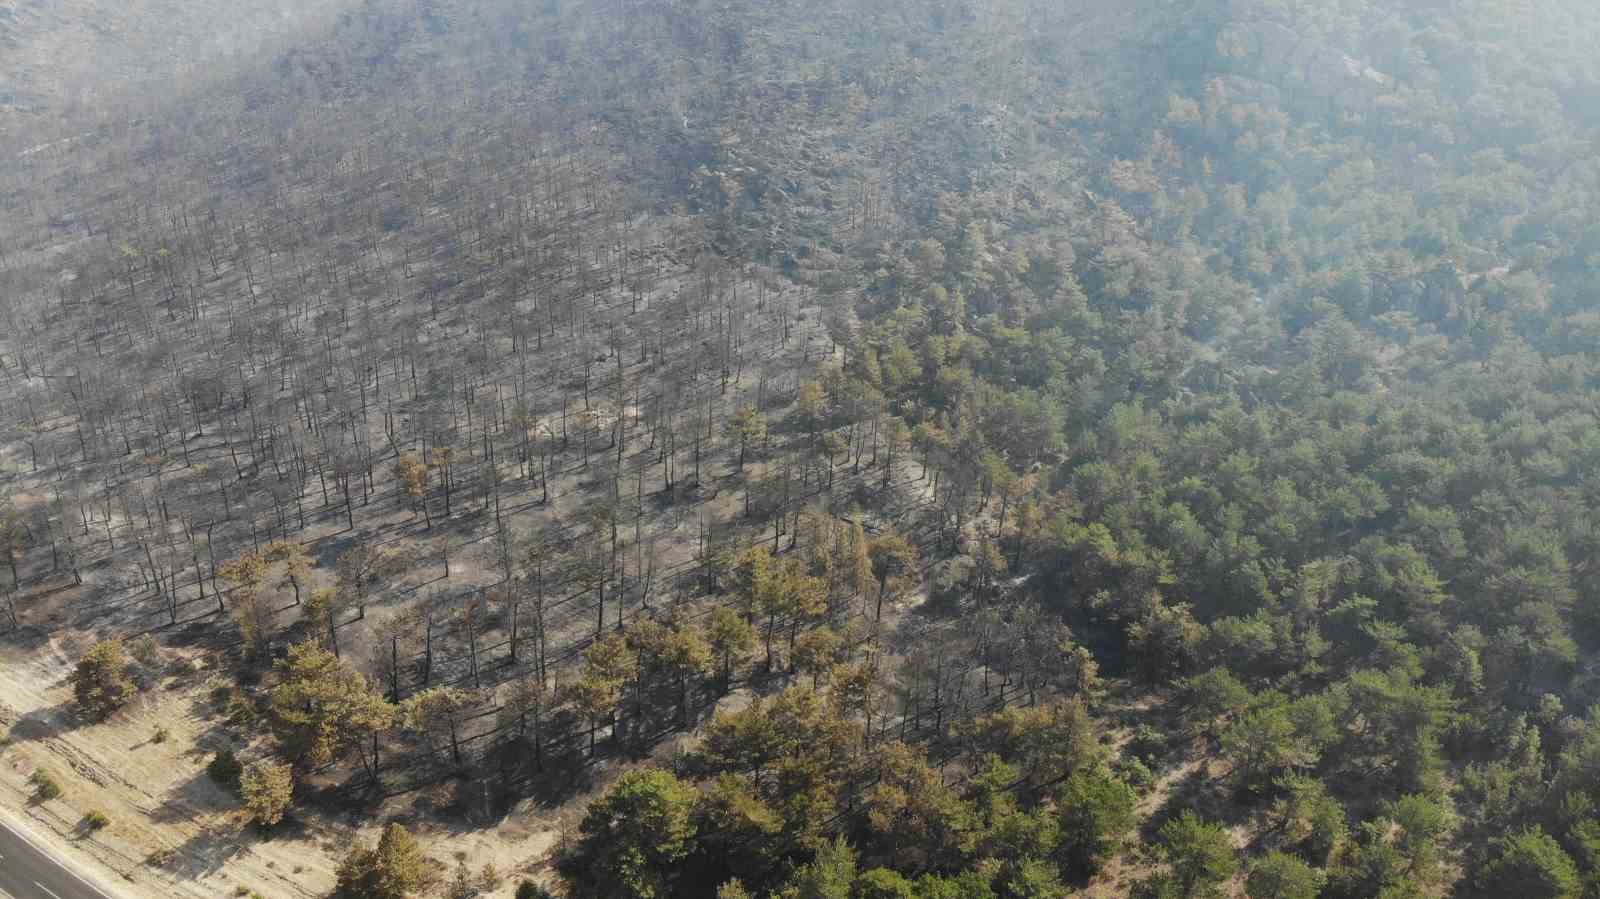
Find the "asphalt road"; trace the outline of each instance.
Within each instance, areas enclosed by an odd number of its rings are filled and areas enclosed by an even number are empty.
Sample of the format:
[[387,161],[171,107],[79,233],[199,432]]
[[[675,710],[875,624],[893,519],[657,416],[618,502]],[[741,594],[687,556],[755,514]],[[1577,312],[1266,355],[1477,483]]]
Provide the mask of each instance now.
[[0,894],[16,899],[108,899],[108,895],[76,875],[56,861],[54,857],[38,848],[0,818]]

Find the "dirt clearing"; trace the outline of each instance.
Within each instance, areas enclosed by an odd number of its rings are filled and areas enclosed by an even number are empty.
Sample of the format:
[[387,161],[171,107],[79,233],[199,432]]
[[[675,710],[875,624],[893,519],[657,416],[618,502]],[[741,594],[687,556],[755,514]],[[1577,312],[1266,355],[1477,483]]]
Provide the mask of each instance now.
[[[189,655],[166,650],[164,670],[151,676],[131,706],[103,724],[85,724],[74,715],[67,677],[77,647],[53,638],[26,649],[0,649],[0,726],[8,736],[0,755],[0,812],[16,820],[116,898],[143,896],[206,897],[252,893],[269,898],[325,896],[334,886],[336,869],[354,834],[372,840],[390,817],[383,814],[359,820],[337,820],[307,813],[265,836],[240,818],[238,800],[210,780],[205,769],[215,751],[228,745],[249,758],[255,748],[233,742],[224,734],[210,695],[226,678],[197,665]],[[475,872],[490,862],[508,879],[496,895],[510,896],[517,876],[537,871],[555,840],[555,833],[536,816],[518,809],[494,826],[474,829],[416,828],[441,872],[450,872],[460,860]],[[61,786],[61,797],[42,802],[30,779],[41,769]],[[106,814],[111,825],[92,833],[83,821],[92,810]]]

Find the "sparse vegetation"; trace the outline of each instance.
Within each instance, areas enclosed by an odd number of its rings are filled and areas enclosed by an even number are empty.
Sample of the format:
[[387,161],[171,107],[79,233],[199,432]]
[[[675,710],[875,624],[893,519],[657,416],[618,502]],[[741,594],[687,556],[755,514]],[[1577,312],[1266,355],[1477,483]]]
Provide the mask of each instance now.
[[153,636],[149,634],[143,634],[128,643],[127,647],[128,655],[141,665],[150,670],[159,670],[164,666],[160,648]]
[[30,782],[35,789],[35,798],[41,801],[49,801],[61,797],[63,790],[57,781],[47,772],[41,768],[34,771],[30,778]]

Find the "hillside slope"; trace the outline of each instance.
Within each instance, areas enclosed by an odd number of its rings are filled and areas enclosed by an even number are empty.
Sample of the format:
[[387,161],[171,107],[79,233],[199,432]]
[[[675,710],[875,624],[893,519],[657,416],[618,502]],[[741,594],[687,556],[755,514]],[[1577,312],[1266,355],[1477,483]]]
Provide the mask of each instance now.
[[282,39],[300,35],[341,8],[338,0],[267,0],[251,3],[148,0],[108,3],[95,0],[0,0],[0,58],[5,62],[0,76],[0,131],[7,145],[27,133],[53,133],[62,117],[94,119],[125,114],[130,99],[143,107],[159,98],[196,87],[214,76],[215,68],[240,55],[256,53]]
[[[824,879],[863,895],[946,896],[1503,896],[1536,879],[1564,899],[1600,882],[1600,427],[1599,7],[1579,0],[824,0],[368,0],[115,114],[60,116],[61,142],[0,160],[0,531],[6,606],[28,765],[123,743],[140,708],[181,709],[179,780],[114,806],[155,864],[204,891],[227,885],[211,862],[256,839],[241,828],[197,836],[177,812],[186,784],[221,819],[234,801],[199,777],[204,752],[226,747],[292,767],[294,814],[328,840],[306,880],[328,887],[351,811],[440,834],[537,833],[514,862],[584,898],[812,894]],[[77,734],[61,675],[88,637],[138,634],[139,699]],[[334,741],[310,745],[295,690],[318,688],[362,703]]]

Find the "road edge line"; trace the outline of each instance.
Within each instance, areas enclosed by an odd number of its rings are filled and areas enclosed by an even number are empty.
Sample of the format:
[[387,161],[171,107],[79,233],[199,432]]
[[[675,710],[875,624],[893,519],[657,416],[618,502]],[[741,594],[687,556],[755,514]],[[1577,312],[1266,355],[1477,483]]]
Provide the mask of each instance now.
[[14,835],[51,861],[58,867],[105,899],[124,899],[119,895],[114,895],[76,871],[72,862],[54,848],[39,838],[28,825],[16,819],[9,809],[0,807],[0,827]]

